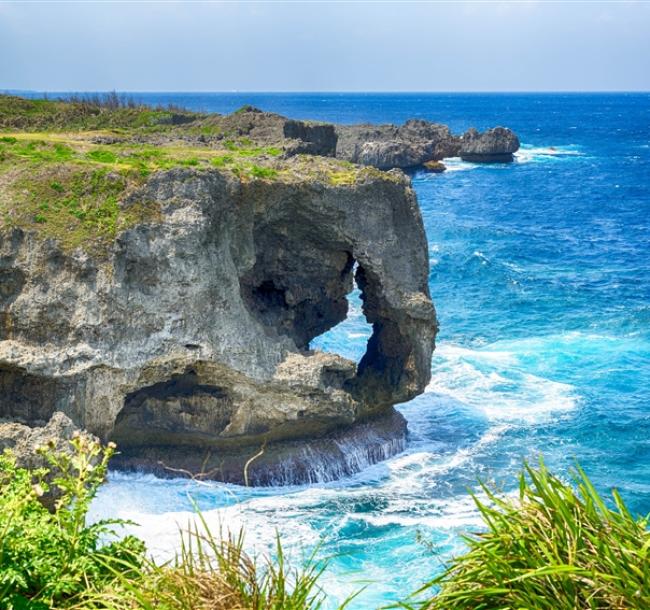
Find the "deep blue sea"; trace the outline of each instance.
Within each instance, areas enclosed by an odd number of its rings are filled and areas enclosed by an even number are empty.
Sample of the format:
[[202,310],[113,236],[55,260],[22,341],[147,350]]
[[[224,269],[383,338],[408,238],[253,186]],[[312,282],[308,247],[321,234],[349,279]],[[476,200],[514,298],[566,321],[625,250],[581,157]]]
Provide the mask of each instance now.
[[[504,125],[515,129],[524,145],[512,165],[476,165],[449,159],[449,171],[439,175],[416,173],[413,178],[429,241],[431,293],[437,308],[441,329],[432,363],[432,380],[425,394],[399,408],[409,421],[410,439],[406,452],[349,479],[330,484],[254,490],[217,484],[203,485],[114,473],[95,504],[94,515],[128,517],[141,524],[136,531],[159,557],[168,557],[178,545],[177,525],[186,526],[195,499],[213,527],[246,528],[248,547],[261,553],[272,545],[277,530],[295,562],[320,544],[319,556],[332,558],[322,585],[332,605],[363,585],[367,587],[349,608],[371,610],[405,595],[438,572],[446,559],[463,549],[459,535],[480,524],[467,489],[475,489],[477,477],[512,488],[524,457],[535,461],[540,454],[563,477],[578,460],[604,493],[616,485],[635,513],[650,513],[650,94],[138,94],[134,97],[156,103],[173,102],[193,109],[228,112],[248,103],[293,117],[342,122],[401,122],[413,116],[446,123],[455,131]],[[315,341],[313,345],[357,358],[363,353],[368,330],[354,294],[348,320]]]

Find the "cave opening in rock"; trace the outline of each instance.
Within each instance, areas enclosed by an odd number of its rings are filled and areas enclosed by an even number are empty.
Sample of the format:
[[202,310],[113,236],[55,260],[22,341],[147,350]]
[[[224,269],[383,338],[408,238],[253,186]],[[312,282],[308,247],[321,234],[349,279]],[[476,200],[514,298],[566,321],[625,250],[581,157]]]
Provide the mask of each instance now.
[[[336,353],[344,357],[359,363],[365,354],[368,342],[373,332],[373,327],[367,320],[363,312],[363,304],[362,293],[355,278],[352,289],[347,295],[348,311],[344,320],[312,340],[309,345],[310,349],[316,349],[328,352]],[[358,264],[354,263],[352,274],[356,276],[358,269]]]
[[120,445],[127,446],[144,442],[163,443],[167,440],[180,440],[185,435],[192,436],[222,431],[230,422],[233,409],[233,400],[224,388],[215,385],[202,383],[196,372],[190,369],[182,373],[172,375],[169,379],[145,386],[127,395],[124,401],[124,406],[117,417],[111,438]]

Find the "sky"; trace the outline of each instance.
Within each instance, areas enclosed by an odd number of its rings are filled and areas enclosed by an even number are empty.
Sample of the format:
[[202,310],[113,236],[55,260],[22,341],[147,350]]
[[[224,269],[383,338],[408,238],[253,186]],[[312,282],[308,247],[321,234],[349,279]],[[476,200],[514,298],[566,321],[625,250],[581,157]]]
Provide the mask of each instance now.
[[245,1],[72,1],[0,0],[0,88],[45,91],[384,91],[560,91],[650,90],[650,0],[615,1],[543,0],[518,2],[466,1]]

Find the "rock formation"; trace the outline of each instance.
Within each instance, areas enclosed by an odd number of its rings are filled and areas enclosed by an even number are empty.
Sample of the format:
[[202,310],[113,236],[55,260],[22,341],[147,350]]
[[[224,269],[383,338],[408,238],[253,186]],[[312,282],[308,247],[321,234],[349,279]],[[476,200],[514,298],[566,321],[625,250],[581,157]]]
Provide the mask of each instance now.
[[381,169],[420,167],[425,161],[435,160],[458,155],[459,145],[447,126],[420,120],[410,120],[401,126],[389,125],[337,125],[336,130],[338,137],[336,156],[350,162],[374,166]]
[[462,137],[459,152],[460,157],[465,161],[494,163],[495,162],[512,162],[514,153],[519,149],[520,145],[518,138],[511,130],[501,127],[497,127],[480,133],[475,129],[468,130]]
[[436,161],[432,160],[430,161],[426,161],[423,165],[424,169],[428,172],[433,173],[443,173],[448,168],[440,161]]
[[[63,440],[74,426],[119,445],[118,465],[170,474],[184,473],[253,484],[331,479],[354,471],[403,449],[407,425],[393,407],[420,394],[430,379],[430,361],[438,325],[429,295],[427,245],[417,202],[408,178],[396,168],[409,168],[453,156],[480,161],[509,160],[519,144],[515,135],[503,128],[454,136],[446,126],[415,119],[398,126],[345,126],[293,120],[247,107],[227,116],[50,102],[35,105],[27,100],[0,96],[0,301],[0,422],[0,448],[9,445],[28,456],[31,436],[58,429]],[[345,319],[354,279],[361,290],[364,315],[374,330],[359,365],[338,355],[309,351],[310,341]]]
[[[461,157],[465,160],[478,163],[510,162],[519,147],[519,139],[510,129],[499,127],[480,132],[473,128],[461,135],[454,135],[446,125],[418,119],[409,120],[400,126],[389,124],[336,125],[294,120],[248,106],[229,116],[213,115],[199,122],[203,128],[216,128],[216,133],[210,138],[202,138],[207,142],[218,142],[230,138],[247,138],[259,145],[283,143],[284,155],[309,154],[333,157],[357,164],[375,167],[382,170],[421,168],[428,162],[434,162],[449,157]],[[192,135],[184,134],[183,138],[192,139]]]
[[337,138],[334,125],[309,121],[302,121],[290,119],[277,114],[263,111],[251,106],[246,106],[234,113],[226,116],[218,115],[210,115],[205,119],[200,121],[201,126],[209,132],[211,127],[216,128],[214,138],[218,140],[223,139],[234,139],[245,137],[259,144],[273,144],[282,143],[288,155],[301,154],[308,154],[335,157]]
[[[122,453],[115,464],[176,474],[181,469],[228,481],[262,484],[335,477],[392,454],[404,447],[405,423],[392,407],[419,394],[428,383],[436,322],[427,287],[427,247],[417,202],[407,178],[399,173],[361,172],[348,184],[336,184],[304,173],[303,160],[285,160],[286,179],[249,180],[225,171],[180,168],[156,172],[120,203],[126,209],[136,201],[156,202],[161,214],[155,221],[138,223],[119,233],[100,255],[80,248],[70,251],[26,226],[0,229],[0,417],[24,424],[44,425],[57,410],[99,438],[114,440]],[[365,314],[374,331],[360,365],[336,355],[308,351],[309,341],[344,319],[354,274],[363,294]],[[262,454],[245,469],[246,463],[262,449]],[[327,472],[315,472],[329,461]]]
[[431,161],[439,161],[444,158],[460,156],[466,160],[476,162],[501,162],[513,160],[513,154],[520,147],[517,137],[510,129],[499,127],[489,130],[481,134],[474,129],[469,130],[461,136],[454,136],[447,126],[420,120],[409,120],[403,126],[387,125],[367,125],[335,126],[338,137],[336,152],[338,158],[365,165],[371,165],[381,169],[401,168],[406,169],[420,167]]

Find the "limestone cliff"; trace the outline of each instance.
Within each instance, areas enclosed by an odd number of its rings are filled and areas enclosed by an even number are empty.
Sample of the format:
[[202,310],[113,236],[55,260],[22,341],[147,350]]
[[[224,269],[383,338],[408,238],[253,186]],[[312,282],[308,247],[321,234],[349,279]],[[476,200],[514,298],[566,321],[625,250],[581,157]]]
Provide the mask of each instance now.
[[[2,152],[9,161],[0,175],[0,374],[0,419],[34,426],[43,425],[57,412],[65,413],[76,425],[119,445],[117,466],[151,468],[162,474],[184,470],[223,480],[257,484],[330,478],[351,472],[402,449],[406,424],[392,407],[421,393],[428,381],[437,320],[427,287],[428,265],[427,246],[417,201],[407,178],[399,172],[386,173],[315,157],[278,158],[275,150],[255,151],[256,165],[250,162],[251,155],[229,151],[171,149],[167,157],[149,155],[110,144],[88,149],[109,136],[92,133],[44,142],[8,135]],[[310,341],[345,318],[354,275],[362,291],[364,313],[374,330],[360,365],[336,355],[308,351]],[[98,183],[104,198],[100,208],[93,203]]]
[[[407,425],[392,407],[421,393],[430,378],[430,360],[437,328],[435,312],[429,296],[427,246],[418,205],[407,177],[395,168],[408,168],[453,155],[477,161],[509,161],[519,145],[516,135],[503,128],[454,136],[446,126],[416,119],[401,125],[336,125],[290,119],[248,107],[227,116],[90,101],[33,101],[0,95],[0,448],[30,446],[31,441],[76,426],[120,446],[116,465],[147,468],[163,474],[192,473],[230,481],[258,484],[327,479],[351,473],[403,449]],[[359,365],[336,355],[309,351],[310,341],[345,318],[354,277],[363,294],[363,312],[374,330]]]
[[402,168],[404,169],[420,167],[431,161],[438,161],[446,157],[461,157],[465,160],[480,163],[509,162],[513,161],[513,155],[519,148],[519,139],[510,129],[499,127],[487,130],[482,133],[473,128],[461,135],[454,135],[446,125],[420,120],[410,120],[399,126],[390,124],[378,125],[336,125],[337,140],[336,157],[356,163],[375,166],[380,169]]

